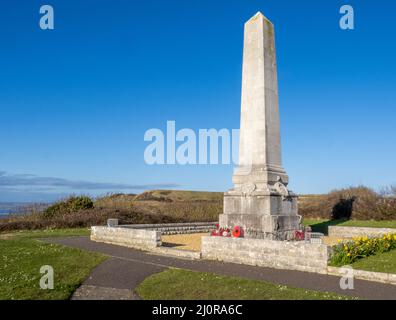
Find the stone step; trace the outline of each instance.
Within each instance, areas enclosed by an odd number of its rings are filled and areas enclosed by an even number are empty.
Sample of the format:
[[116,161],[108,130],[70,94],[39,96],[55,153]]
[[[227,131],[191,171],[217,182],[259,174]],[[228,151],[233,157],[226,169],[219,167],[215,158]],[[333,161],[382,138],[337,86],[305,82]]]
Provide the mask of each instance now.
[[136,294],[131,291],[133,290],[125,289],[120,289],[114,288],[104,287],[89,285],[82,285],[72,294],[71,300],[138,300],[140,299]]
[[151,250],[150,249],[150,253],[153,253],[162,255],[171,256],[179,258],[183,258],[192,260],[201,259],[201,252],[189,250],[183,250],[174,248],[164,247],[158,247]]

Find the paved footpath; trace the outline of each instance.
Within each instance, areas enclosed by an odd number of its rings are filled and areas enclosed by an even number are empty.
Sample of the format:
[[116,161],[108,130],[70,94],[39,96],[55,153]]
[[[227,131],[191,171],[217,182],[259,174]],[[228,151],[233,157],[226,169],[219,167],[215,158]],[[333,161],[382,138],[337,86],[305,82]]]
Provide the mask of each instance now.
[[229,276],[233,276],[265,281],[277,284],[320,291],[334,292],[340,294],[354,296],[366,299],[396,299],[396,286],[354,279],[354,290],[342,290],[339,285],[340,277],[305,272],[267,268],[203,260],[190,260],[163,256],[129,248],[90,241],[89,237],[69,237],[67,238],[52,238],[45,241],[105,254],[109,256],[107,260],[95,268],[80,288],[75,293],[71,299],[140,299],[133,291],[146,277],[172,267],[180,268],[203,272],[209,272]]

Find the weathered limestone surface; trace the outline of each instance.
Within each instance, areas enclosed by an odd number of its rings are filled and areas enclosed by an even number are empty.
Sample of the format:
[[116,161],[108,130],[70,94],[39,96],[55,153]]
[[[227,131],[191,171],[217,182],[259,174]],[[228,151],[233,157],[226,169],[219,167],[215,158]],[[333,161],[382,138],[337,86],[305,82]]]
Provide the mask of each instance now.
[[327,266],[331,250],[331,247],[321,244],[316,244],[306,243],[302,241],[296,242],[280,241],[256,239],[236,238],[206,236],[202,238],[202,245],[201,254],[203,259],[215,260],[266,267],[295,270],[327,274]]
[[380,237],[386,234],[396,234],[396,229],[392,228],[381,228],[359,227],[353,227],[333,226],[328,226],[328,235],[332,237],[345,238],[349,238],[365,236],[372,237]]
[[239,165],[233,177],[234,188],[224,194],[224,213],[220,218],[220,225],[230,227],[238,225],[248,229],[253,229],[264,232],[269,238],[278,239],[288,238],[293,231],[299,229],[301,219],[298,215],[297,196],[287,189],[289,179],[282,165],[281,156],[280,128],[277,73],[274,28],[271,22],[259,12],[245,24],[244,39],[240,134]]
[[[396,285],[396,274],[386,273],[374,272],[362,270],[353,269],[353,274],[354,278],[359,279],[384,283],[395,285]],[[328,273],[329,275],[333,275],[340,276],[340,277],[345,276],[345,269],[336,267],[329,266],[328,269]]]
[[82,284],[73,294],[70,300],[138,300],[139,298],[132,290],[128,289],[124,289],[104,287]]
[[118,245],[145,250],[146,249],[150,250],[161,246],[161,232],[157,231],[136,229],[117,227],[112,227],[93,226],[91,229],[91,240],[94,241],[101,242]]
[[201,253],[196,251],[187,250],[183,250],[175,248],[161,246],[154,249],[151,249],[150,251],[158,254],[163,255],[186,259],[195,260],[201,259]]
[[[162,247],[161,234],[177,234],[200,233],[210,232],[215,229],[216,222],[197,222],[195,223],[181,223],[159,224],[142,224],[120,225],[113,227],[95,226],[91,228],[91,240],[101,242],[152,251],[160,254],[164,254],[192,259],[200,259],[200,253],[186,250],[177,250],[172,248]],[[114,219],[109,219],[112,223]]]
[[120,225],[120,227],[138,229],[152,230],[159,231],[164,235],[175,234],[201,233],[210,232],[216,228],[216,222],[196,222],[192,223],[177,223],[155,224],[138,224],[124,225]]

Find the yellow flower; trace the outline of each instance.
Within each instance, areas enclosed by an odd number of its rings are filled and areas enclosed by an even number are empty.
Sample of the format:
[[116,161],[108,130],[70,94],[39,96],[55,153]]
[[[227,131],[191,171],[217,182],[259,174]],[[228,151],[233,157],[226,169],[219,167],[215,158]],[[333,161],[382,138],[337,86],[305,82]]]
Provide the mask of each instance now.
[[348,257],[352,255],[350,254],[349,252],[347,255]]

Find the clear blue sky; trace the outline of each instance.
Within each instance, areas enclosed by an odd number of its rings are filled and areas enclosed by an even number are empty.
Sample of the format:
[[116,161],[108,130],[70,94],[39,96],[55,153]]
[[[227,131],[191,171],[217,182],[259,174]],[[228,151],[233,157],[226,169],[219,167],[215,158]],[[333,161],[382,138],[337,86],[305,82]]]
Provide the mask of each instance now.
[[[229,128],[239,128],[243,23],[260,10],[275,24],[278,65],[283,159],[284,166],[290,177],[291,189],[299,193],[319,193],[351,185],[363,184],[376,188],[396,182],[396,150],[395,146],[396,90],[396,2],[388,0],[341,1],[273,0],[166,0],[131,1],[123,0],[92,0],[42,1],[2,0],[0,6],[0,201],[31,201],[50,200],[70,192],[96,194],[112,191],[136,192],[152,188],[169,188],[224,191],[231,187],[232,165],[184,166],[149,166],[144,163],[143,152],[148,143],[143,140],[145,130],[152,128],[165,128],[167,120],[175,120],[177,128]],[[42,4],[52,4],[55,11],[55,30],[45,32],[38,27],[39,9]],[[355,31],[344,31],[339,28],[339,9],[342,4],[352,4],[355,10]]]

